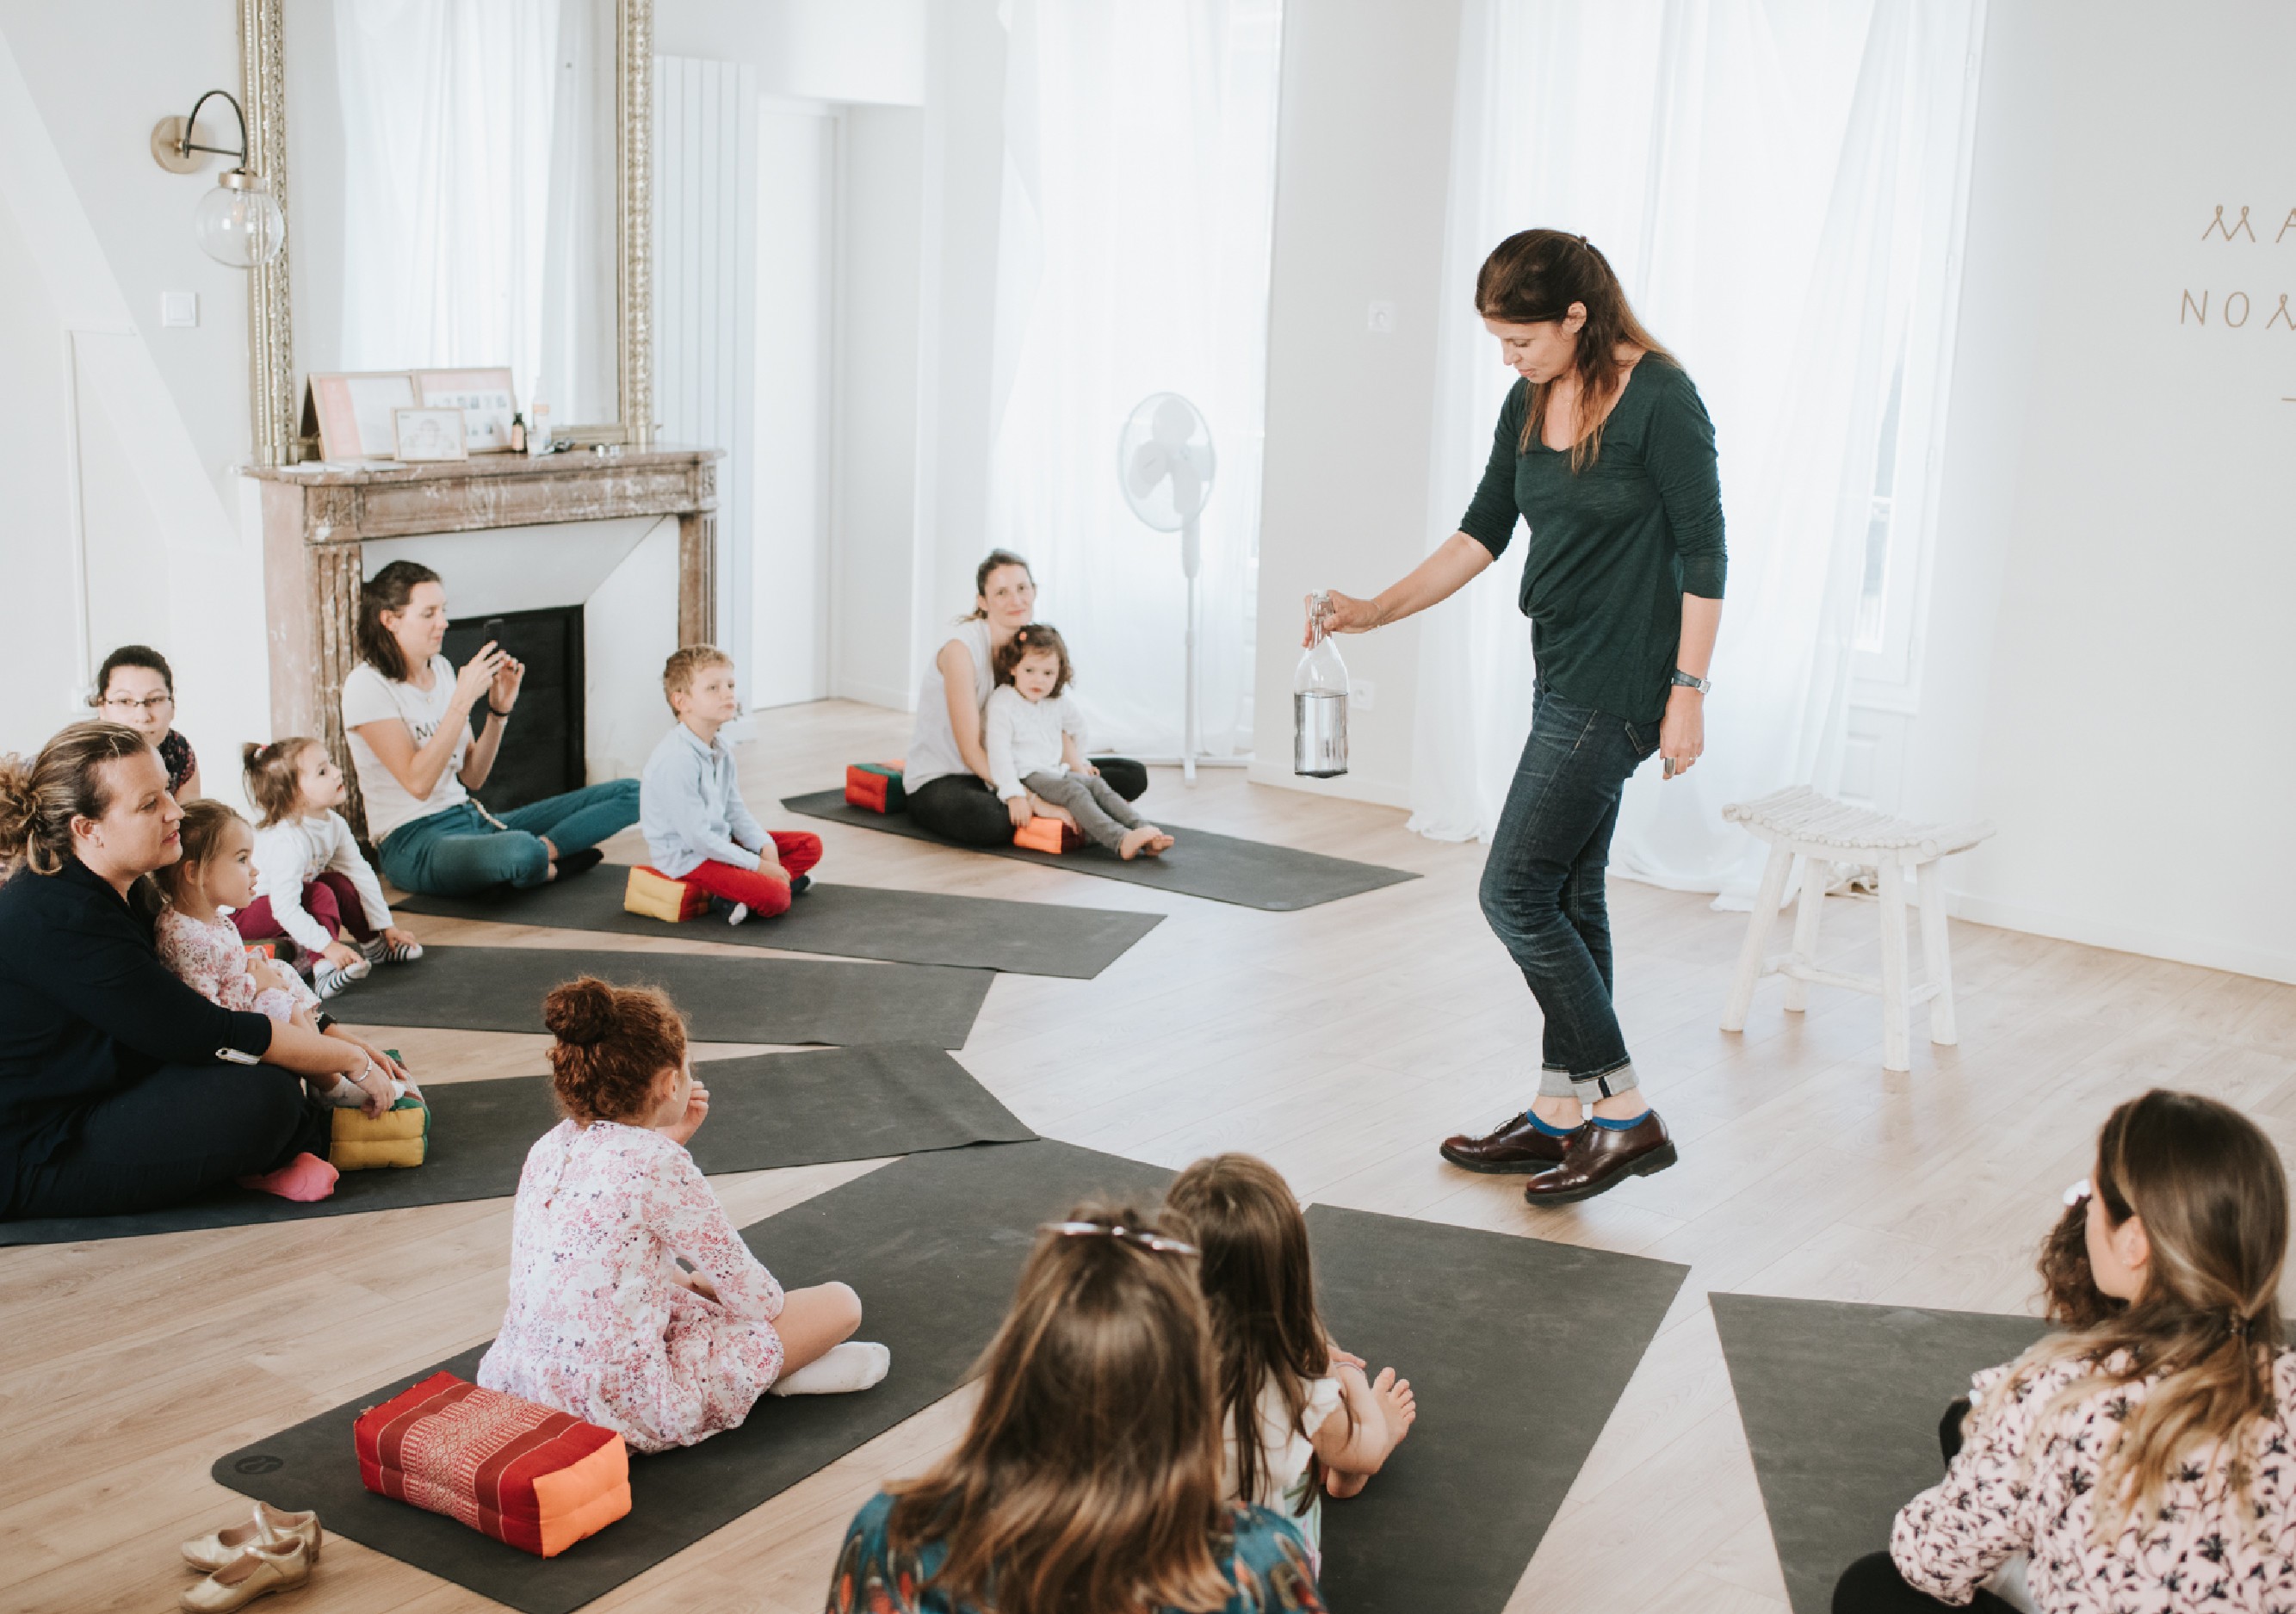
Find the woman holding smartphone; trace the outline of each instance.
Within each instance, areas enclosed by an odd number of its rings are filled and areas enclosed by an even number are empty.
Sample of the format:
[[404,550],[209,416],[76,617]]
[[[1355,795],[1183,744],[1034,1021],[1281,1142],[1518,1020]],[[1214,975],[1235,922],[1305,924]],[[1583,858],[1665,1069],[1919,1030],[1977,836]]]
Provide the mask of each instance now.
[[[487,811],[471,794],[484,786],[519,696],[524,667],[490,639],[458,673],[440,651],[448,622],[446,593],[438,574],[417,563],[402,560],[385,566],[362,587],[355,635],[361,660],[345,679],[341,694],[342,722],[383,873],[405,891],[459,896],[505,886],[526,888],[593,867],[603,859],[596,844],[638,820],[639,782],[627,778],[590,785],[497,815]],[[491,720],[474,737],[471,719],[482,700]]]
[[1528,1175],[1525,1197],[1532,1205],[1572,1203],[1673,1164],[1677,1154],[1662,1122],[1644,1099],[1614,1011],[1604,875],[1624,781],[1655,750],[1669,779],[1693,766],[1703,750],[1702,707],[1720,614],[1726,558],[1713,429],[1694,385],[1635,316],[1607,260],[1581,236],[1532,229],[1502,242],[1478,274],[1476,307],[1521,379],[1503,406],[1486,472],[1459,528],[1406,578],[1369,601],[1330,593],[1323,623],[1328,631],[1357,634],[1406,618],[1448,597],[1488,569],[1507,547],[1519,516],[1530,525],[1520,594],[1538,666],[1530,733],[1490,846],[1480,897],[1485,916],[1516,962],[1544,1015],[1542,1078],[1529,1108],[1487,1135],[1447,1139],[1444,1158],[1471,1171]]

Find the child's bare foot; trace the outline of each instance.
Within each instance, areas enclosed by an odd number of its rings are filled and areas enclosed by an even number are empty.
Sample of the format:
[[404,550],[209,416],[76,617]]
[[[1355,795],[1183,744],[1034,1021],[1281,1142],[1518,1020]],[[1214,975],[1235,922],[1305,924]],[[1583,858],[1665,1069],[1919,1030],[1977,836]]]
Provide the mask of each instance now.
[[1328,1495],[1336,1499],[1346,1499],[1359,1494],[1367,1483],[1369,1476],[1364,1474],[1345,1472],[1338,1470],[1325,1470],[1325,1488]]
[[1408,1381],[1397,1377],[1394,1368],[1384,1368],[1372,1384],[1373,1393],[1379,1402],[1391,1437],[1390,1445],[1399,1444],[1408,1432],[1416,1417],[1415,1396]]
[[1123,838],[1119,848],[1120,856],[1128,860],[1142,856],[1156,856],[1173,846],[1175,839],[1152,824],[1144,824],[1128,831]]

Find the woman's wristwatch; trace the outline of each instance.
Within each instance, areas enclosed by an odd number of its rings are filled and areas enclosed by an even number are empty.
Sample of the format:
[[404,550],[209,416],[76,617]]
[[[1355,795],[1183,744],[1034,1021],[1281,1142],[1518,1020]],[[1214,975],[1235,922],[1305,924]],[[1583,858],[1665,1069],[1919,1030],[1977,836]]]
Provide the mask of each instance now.
[[1703,695],[1710,693],[1712,688],[1711,681],[1686,672],[1677,668],[1671,673],[1670,684],[1690,688]]

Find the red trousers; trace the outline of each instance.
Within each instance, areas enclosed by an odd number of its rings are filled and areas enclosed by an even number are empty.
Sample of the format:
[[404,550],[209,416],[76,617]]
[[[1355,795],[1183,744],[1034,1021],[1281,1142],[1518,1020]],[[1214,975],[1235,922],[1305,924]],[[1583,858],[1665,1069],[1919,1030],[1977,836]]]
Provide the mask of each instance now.
[[[323,872],[302,888],[302,907],[324,929],[332,940],[346,929],[359,941],[370,940],[376,933],[368,922],[356,886],[348,875],[339,872]],[[273,914],[270,897],[259,897],[246,909],[234,914],[232,920],[244,941],[254,942],[286,935],[284,928]]]
[[685,881],[726,900],[747,905],[754,917],[771,918],[785,913],[791,905],[790,881],[816,866],[823,855],[823,841],[814,833],[768,831],[786,880],[752,867],[742,868],[708,860],[681,877]]

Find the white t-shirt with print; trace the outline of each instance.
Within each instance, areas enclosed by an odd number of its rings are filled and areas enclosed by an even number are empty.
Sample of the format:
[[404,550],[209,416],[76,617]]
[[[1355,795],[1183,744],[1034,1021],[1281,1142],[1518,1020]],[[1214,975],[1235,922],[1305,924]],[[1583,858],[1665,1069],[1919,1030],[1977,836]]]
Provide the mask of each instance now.
[[340,697],[341,714],[357,781],[365,802],[369,833],[377,844],[403,824],[463,803],[469,796],[460,779],[472,736],[465,718],[447,766],[426,799],[414,798],[396,778],[357,730],[362,725],[396,717],[405,723],[418,750],[431,739],[448,712],[455,681],[455,668],[443,654],[431,658],[432,687],[426,692],[409,682],[388,679],[370,663],[360,661],[345,678]]
[[1308,1498],[1314,1434],[1342,1405],[1342,1389],[1337,1378],[1326,1376],[1306,1384],[1307,1400],[1298,1427],[1291,1424],[1279,1386],[1272,1381],[1264,1386],[1257,1405],[1261,1454],[1257,1494],[1248,1498],[1239,1495],[1235,1434],[1232,1418],[1223,1430],[1223,1492],[1226,1496],[1267,1508],[1298,1527],[1312,1553],[1320,1554],[1321,1492]]

